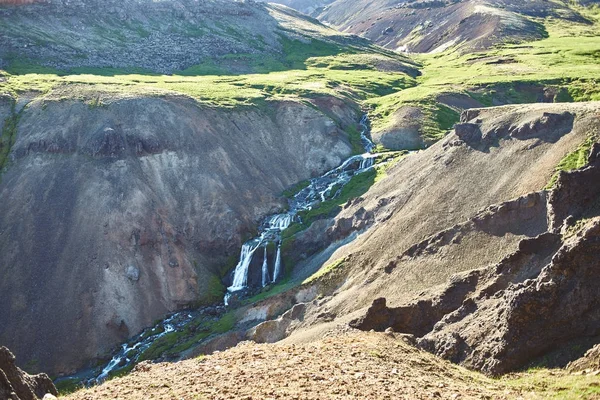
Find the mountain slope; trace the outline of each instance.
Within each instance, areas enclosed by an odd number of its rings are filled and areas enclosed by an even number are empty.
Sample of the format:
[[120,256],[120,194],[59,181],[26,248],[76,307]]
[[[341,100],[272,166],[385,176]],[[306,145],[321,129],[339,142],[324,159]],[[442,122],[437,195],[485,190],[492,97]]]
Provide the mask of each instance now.
[[419,53],[438,52],[451,48],[466,52],[485,49],[497,44],[527,41],[544,38],[545,34],[543,26],[534,19],[552,17],[574,22],[585,22],[585,18],[567,4],[538,0],[526,2],[509,0],[491,2],[482,0],[454,1],[439,1],[421,0],[400,2],[395,1],[349,0],[337,0],[319,15],[319,19],[345,32],[359,34],[387,48]]
[[[70,373],[104,357],[115,346],[171,312],[186,307],[222,301],[225,276],[235,264],[242,241],[253,233],[261,218],[286,206],[280,195],[288,187],[330,169],[361,147],[357,124],[361,116],[358,101],[411,86],[418,71],[414,62],[330,29],[290,9],[251,2],[216,1],[202,2],[66,2],[58,0],[26,5],[1,5],[3,38],[0,53],[8,71],[0,71],[0,121],[3,125],[0,141],[1,195],[0,228],[1,280],[0,341],[11,348],[28,371],[45,370],[53,375]],[[359,70],[349,72],[335,66],[352,57]],[[184,76],[159,74],[187,68]],[[286,166],[273,171],[272,164]]]
[[[130,2],[85,0],[76,2],[61,0],[53,0],[25,5],[0,5],[0,16],[4,22],[0,28],[3,40],[0,46],[0,68],[24,72],[29,68],[34,72],[44,71],[39,66],[75,72],[96,72],[101,68],[109,68],[115,73],[138,71],[161,73],[172,73],[178,71],[212,73],[217,71],[239,73],[251,72],[257,68],[267,69],[273,64],[285,62],[286,48],[299,40],[306,43],[313,39],[323,41],[320,45],[329,48],[347,44],[347,38],[291,9],[251,2],[239,2],[227,0],[211,0],[199,2],[191,0]],[[38,24],[40,15],[45,15],[45,24]],[[236,57],[245,59],[244,63],[234,63]],[[185,71],[195,66],[193,71]]]
[[[317,275],[331,296],[309,305],[302,319],[294,321],[284,336],[292,334],[286,341],[291,342],[309,340],[320,335],[334,324],[346,323],[360,314],[354,312],[371,305],[374,298],[385,297],[392,308],[414,303],[414,316],[399,320],[409,324],[428,320],[425,290],[447,282],[456,283],[460,280],[454,274],[498,263],[518,249],[523,239],[534,238],[556,228],[548,226],[545,200],[537,200],[537,192],[549,183],[556,167],[566,155],[575,150],[600,128],[598,123],[599,103],[576,105],[537,105],[493,108],[466,112],[465,117],[470,123],[428,149],[408,157],[387,171],[388,177],[375,184],[367,194],[345,206],[335,220],[323,221],[292,238],[298,271],[327,266]],[[436,320],[418,330],[411,328],[407,332],[420,336],[430,331]],[[324,247],[331,243],[334,249],[315,253],[315,234]],[[582,307],[593,310],[592,303],[584,303]],[[591,215],[599,210],[590,208]]]

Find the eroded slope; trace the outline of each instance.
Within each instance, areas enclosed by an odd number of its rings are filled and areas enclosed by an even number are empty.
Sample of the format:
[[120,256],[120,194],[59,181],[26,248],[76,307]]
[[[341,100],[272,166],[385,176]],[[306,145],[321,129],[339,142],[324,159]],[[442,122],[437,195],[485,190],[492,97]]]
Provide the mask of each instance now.
[[[0,340],[14,351],[23,363],[52,373],[69,372],[108,350],[170,311],[199,302],[221,301],[223,290],[220,278],[230,263],[227,258],[236,256],[245,235],[249,236],[261,217],[284,206],[276,196],[288,186],[336,166],[352,152],[347,135],[339,129],[340,120],[351,125],[359,115],[336,99],[321,99],[321,106],[331,117],[309,106],[293,102],[271,102],[269,113],[254,107],[232,111],[205,107],[183,96],[155,98],[115,97],[96,107],[77,100],[59,101],[51,96],[31,102],[21,113],[9,164],[0,183],[1,222],[0,248],[3,255],[0,301],[6,305],[0,311]],[[273,164],[287,167],[274,169]]]

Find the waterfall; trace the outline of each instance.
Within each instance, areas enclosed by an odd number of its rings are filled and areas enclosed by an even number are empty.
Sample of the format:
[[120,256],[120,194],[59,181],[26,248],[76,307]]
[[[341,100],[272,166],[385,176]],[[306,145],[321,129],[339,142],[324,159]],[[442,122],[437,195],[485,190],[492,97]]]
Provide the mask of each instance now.
[[290,213],[286,214],[279,214],[272,216],[268,221],[266,226],[270,229],[276,229],[282,231],[288,228],[292,221],[293,217]]
[[360,121],[361,129],[361,141],[365,149],[365,153],[361,155],[354,155],[345,160],[342,164],[319,177],[311,179],[309,185],[297,193],[289,202],[289,211],[267,217],[259,228],[259,235],[243,245],[238,263],[235,268],[232,285],[228,287],[224,300],[226,306],[233,293],[248,288],[248,278],[249,268],[255,251],[261,246],[265,248],[262,269],[262,287],[266,286],[269,281],[269,276],[266,246],[270,243],[277,243],[277,248],[272,283],[281,278],[282,270],[281,250],[282,232],[286,229],[295,221],[300,221],[299,212],[310,210],[321,202],[327,201],[336,197],[353,176],[366,171],[373,167],[375,163],[375,155],[370,153],[375,146],[368,136],[369,124],[366,114]]
[[360,164],[360,168],[361,170],[365,170],[370,168],[374,165],[375,157],[365,156],[361,162]]
[[240,290],[247,287],[248,270],[254,253],[259,246],[259,245],[252,241],[244,244],[241,251],[240,260],[235,269],[233,281],[232,285],[227,289],[231,292]]
[[277,282],[276,281],[279,277],[281,269],[281,242],[277,245],[277,250],[275,264],[273,276],[273,282]]
[[264,250],[264,256],[262,268],[262,285],[263,287],[267,286],[270,282],[269,272],[268,269],[267,252],[267,248],[265,245]]

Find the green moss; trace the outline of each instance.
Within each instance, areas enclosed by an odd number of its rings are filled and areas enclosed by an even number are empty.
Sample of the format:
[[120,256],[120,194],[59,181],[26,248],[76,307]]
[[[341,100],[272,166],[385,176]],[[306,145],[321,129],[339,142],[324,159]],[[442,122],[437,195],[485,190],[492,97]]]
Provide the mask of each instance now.
[[344,268],[346,260],[347,259],[343,258],[325,266],[320,269],[314,274],[305,280],[303,284],[307,285],[313,283],[318,280],[323,279],[336,272]]
[[76,378],[71,378],[67,379],[60,379],[54,382],[56,388],[59,393],[59,395],[64,396],[74,392],[83,388],[84,386],[80,379]]
[[208,280],[208,287],[206,292],[205,297],[207,304],[212,304],[220,302],[223,298],[226,292],[226,288],[219,277],[214,274],[211,274]]
[[555,173],[548,184],[544,189],[554,189],[561,171],[572,171],[583,167],[587,165],[588,160],[592,147],[598,140],[598,135],[590,134],[582,144],[575,150],[564,157],[559,163],[555,169]]
[[298,193],[310,185],[310,180],[304,180],[294,185],[282,192],[282,196],[290,199],[292,198]]

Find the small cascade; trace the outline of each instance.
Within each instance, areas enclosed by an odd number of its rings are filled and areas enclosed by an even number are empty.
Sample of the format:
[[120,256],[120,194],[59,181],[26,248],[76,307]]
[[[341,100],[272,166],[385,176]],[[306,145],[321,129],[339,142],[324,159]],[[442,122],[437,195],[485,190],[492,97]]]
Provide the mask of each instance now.
[[255,241],[251,241],[244,244],[241,251],[240,260],[236,266],[232,285],[228,288],[231,292],[240,290],[247,287],[248,270],[253,257],[254,253],[260,245],[261,243],[256,243]]
[[361,141],[365,149],[366,153],[371,153],[373,150],[375,146],[371,139],[367,137],[367,133],[369,132],[369,126],[368,115],[365,114],[361,119],[360,124],[362,128],[361,133]]
[[281,269],[281,242],[280,242],[277,247],[277,248],[274,271],[273,276],[273,282],[276,282],[280,275]]
[[262,270],[262,287],[263,287],[267,286],[270,282],[267,257],[267,248],[265,245],[264,250],[264,252]]
[[269,229],[285,230],[289,227],[292,221],[293,217],[291,214],[278,214],[273,216],[268,220],[267,225]]
[[[262,287],[281,278],[282,269],[281,250],[282,232],[286,229],[295,221],[299,221],[298,212],[310,210],[320,203],[336,198],[341,193],[341,189],[357,174],[367,171],[374,166],[376,154],[370,154],[375,146],[367,135],[369,130],[369,122],[366,115],[359,121],[362,128],[361,135],[361,140],[366,153],[350,157],[339,166],[318,177],[311,179],[309,185],[294,196],[289,202],[289,212],[268,216],[261,225],[258,236],[243,245],[240,255],[240,259],[235,268],[232,285],[228,287],[224,300],[226,306],[234,292],[240,291],[248,287],[248,274],[254,253],[260,247],[264,247],[264,256],[262,268]],[[277,243],[277,247],[272,279],[269,283],[269,272],[267,258],[267,247],[268,243]]]
[[103,369],[99,375],[91,380],[88,384],[101,383],[109,377],[111,372],[129,365],[133,362],[137,361],[139,356],[155,341],[168,333],[181,329],[192,319],[192,315],[187,312],[181,312],[175,314],[161,322],[154,327],[146,330],[139,335],[132,342],[123,344],[120,349]]

